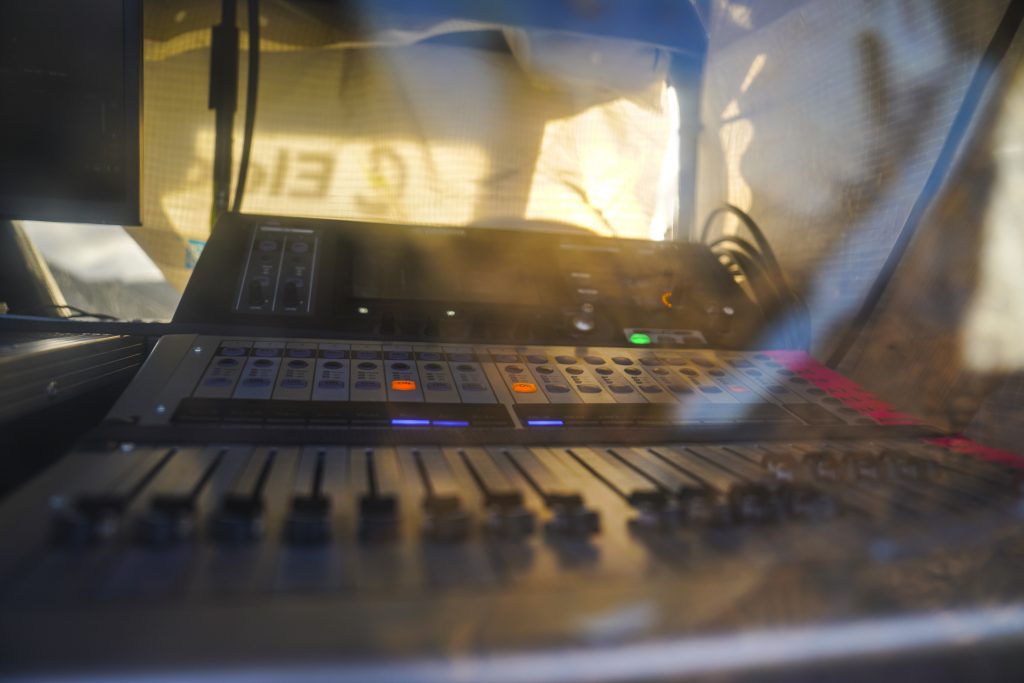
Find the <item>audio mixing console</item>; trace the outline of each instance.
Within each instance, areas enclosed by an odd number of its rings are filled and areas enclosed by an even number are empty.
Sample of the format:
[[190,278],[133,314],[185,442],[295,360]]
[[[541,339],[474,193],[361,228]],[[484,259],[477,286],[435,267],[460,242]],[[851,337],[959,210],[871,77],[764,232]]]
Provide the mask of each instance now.
[[[438,680],[449,676],[493,680],[632,679],[707,671],[708,661],[738,677],[787,663],[803,676],[830,658],[884,652],[886,639],[854,637],[866,620],[888,634],[909,614],[929,625],[913,653],[945,646],[959,638],[1006,636],[1020,610],[970,631],[975,610],[1020,601],[1024,566],[1020,459],[938,431],[898,412],[798,349],[762,349],[755,333],[766,321],[709,253],[694,245],[655,245],[566,235],[460,231],[229,216],[218,226],[175,318],[197,332],[164,336],[101,425],[72,453],[0,507],[0,636],[7,670],[25,675],[91,672],[134,679],[167,672],[198,676],[268,665],[292,680]],[[595,672],[579,658],[642,645],[657,656],[627,658],[629,670]],[[789,645],[782,660],[772,638],[814,623],[821,632]],[[712,635],[744,656],[713,660]],[[707,648],[690,660],[686,643],[699,636]],[[949,633],[925,618],[942,609]],[[842,649],[815,649],[831,636]]]

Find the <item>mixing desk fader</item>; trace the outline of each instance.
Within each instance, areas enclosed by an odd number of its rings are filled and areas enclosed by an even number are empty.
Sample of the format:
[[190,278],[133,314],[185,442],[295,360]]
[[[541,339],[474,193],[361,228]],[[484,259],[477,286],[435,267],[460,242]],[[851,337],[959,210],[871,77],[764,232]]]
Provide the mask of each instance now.
[[[1013,644],[1023,637],[1023,557],[1021,459],[944,433],[897,411],[797,349],[760,349],[750,332],[763,322],[722,268],[693,245],[655,245],[572,236],[442,230],[228,216],[214,233],[175,319],[196,332],[163,336],[107,417],[75,451],[4,503],[0,511],[0,640],[5,667],[19,675],[60,675],[64,670],[135,679],[168,672],[198,676],[271,664],[281,676],[358,680],[519,680],[630,679],[708,673],[713,650],[745,653],[715,665],[740,677],[786,663],[801,677],[831,658],[886,653],[887,634],[903,634],[913,618],[916,654],[971,638]],[[602,673],[586,662],[618,649],[633,653]],[[997,620],[971,621],[994,603],[1007,608]],[[462,283],[429,266],[440,260],[466,277]],[[584,330],[575,324],[584,303],[595,324]],[[505,282],[523,285],[510,299]],[[671,310],[657,293],[672,293]]]

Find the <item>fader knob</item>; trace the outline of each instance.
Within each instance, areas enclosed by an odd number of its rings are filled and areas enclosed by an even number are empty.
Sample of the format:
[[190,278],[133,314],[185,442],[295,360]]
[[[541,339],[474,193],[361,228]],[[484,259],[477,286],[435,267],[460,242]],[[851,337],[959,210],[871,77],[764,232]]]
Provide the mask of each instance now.
[[210,521],[210,534],[220,542],[230,544],[237,544],[255,541],[262,533],[262,500],[247,497],[241,498],[227,497],[218,512],[214,514]]
[[66,506],[62,498],[50,502],[54,510],[51,531],[53,540],[56,544],[79,547],[111,538],[116,534],[120,525],[120,515],[123,507],[120,500],[109,500],[104,496],[79,498],[73,506]]
[[499,537],[517,539],[533,533],[535,526],[534,514],[524,507],[522,503],[522,496],[517,493],[511,493],[504,495],[496,495],[489,498],[487,508],[485,527],[488,533]]
[[386,496],[368,495],[361,498],[359,502],[359,526],[358,533],[361,540],[368,542],[388,541],[397,538],[399,525],[398,500],[392,496]]
[[294,545],[316,545],[325,543],[329,538],[329,524],[330,500],[323,496],[316,495],[312,496],[296,496],[292,500],[290,513],[286,521],[285,533],[288,541]]
[[136,531],[137,540],[147,544],[157,546],[174,544],[185,540],[191,536],[194,529],[194,506],[190,497],[156,498],[151,505],[151,509],[138,520]]
[[741,485],[732,487],[728,495],[728,501],[730,510],[734,519],[739,522],[756,523],[767,523],[777,521],[780,517],[780,508],[778,499],[770,490],[758,485]]
[[548,504],[552,512],[552,517],[545,526],[545,532],[564,536],[581,537],[596,534],[600,529],[600,518],[596,512],[585,507],[580,496],[570,494],[565,496],[549,496]]
[[779,490],[779,497],[783,502],[787,513],[794,518],[812,521],[825,521],[835,518],[839,513],[839,508],[835,500],[830,496],[812,487],[798,484],[786,484]]
[[424,527],[424,532],[429,538],[439,541],[456,541],[461,540],[467,536],[470,528],[470,519],[461,508],[459,499],[453,496],[431,496],[424,503],[424,509],[426,516]]

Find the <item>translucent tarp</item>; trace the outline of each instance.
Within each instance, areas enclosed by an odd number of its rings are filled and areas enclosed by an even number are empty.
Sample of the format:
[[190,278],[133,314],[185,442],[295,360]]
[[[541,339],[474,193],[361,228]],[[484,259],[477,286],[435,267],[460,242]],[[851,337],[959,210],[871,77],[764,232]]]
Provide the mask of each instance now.
[[[641,43],[547,31],[502,30],[507,50],[415,41],[438,33],[497,27],[451,22],[411,31],[391,29],[367,40],[313,47],[270,41],[262,42],[258,113],[243,212],[409,223],[588,230],[602,235],[662,239],[675,225],[678,188],[679,110],[674,90],[668,84],[669,53]],[[175,286],[183,287],[210,230],[214,116],[207,108],[209,29],[203,29],[145,42],[145,181],[143,226],[131,232]],[[242,110],[235,131],[235,169],[241,152]],[[240,81],[246,80],[243,57]]]

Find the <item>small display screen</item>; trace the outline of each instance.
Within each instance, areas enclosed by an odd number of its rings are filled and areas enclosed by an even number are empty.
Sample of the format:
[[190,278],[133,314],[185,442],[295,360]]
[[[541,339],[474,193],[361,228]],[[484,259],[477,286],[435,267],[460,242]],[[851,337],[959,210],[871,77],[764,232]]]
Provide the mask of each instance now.
[[551,291],[543,279],[538,279],[537,255],[524,246],[520,252],[513,248],[487,249],[482,235],[448,234],[444,231],[433,232],[424,229],[399,239],[371,239],[356,245],[352,258],[352,296],[361,299],[428,300],[527,306],[543,306],[542,292]]

